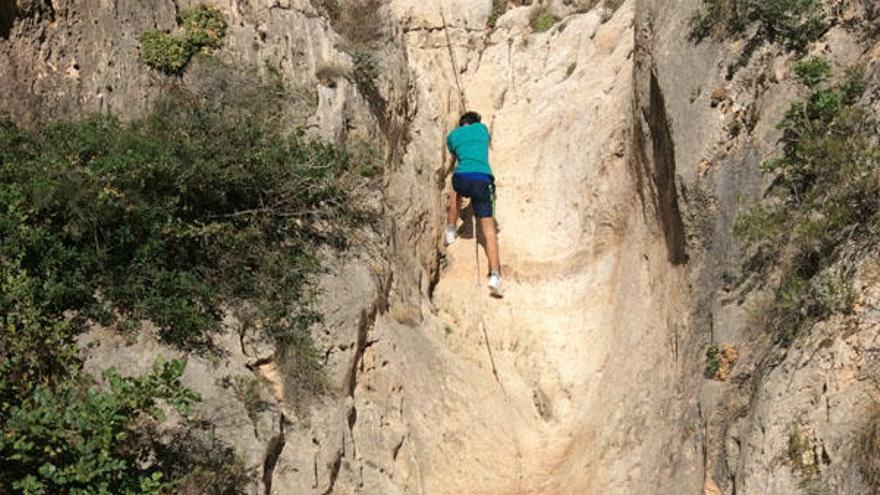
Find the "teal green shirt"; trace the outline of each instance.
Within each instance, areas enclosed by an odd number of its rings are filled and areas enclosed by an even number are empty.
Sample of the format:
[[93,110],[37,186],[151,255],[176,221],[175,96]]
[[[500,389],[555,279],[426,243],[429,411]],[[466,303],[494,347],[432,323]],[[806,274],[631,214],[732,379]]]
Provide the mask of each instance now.
[[489,145],[491,138],[488,128],[481,122],[456,128],[448,135],[447,142],[448,148],[457,158],[458,162],[454,174],[463,174],[478,173],[492,176],[493,173],[489,163]]

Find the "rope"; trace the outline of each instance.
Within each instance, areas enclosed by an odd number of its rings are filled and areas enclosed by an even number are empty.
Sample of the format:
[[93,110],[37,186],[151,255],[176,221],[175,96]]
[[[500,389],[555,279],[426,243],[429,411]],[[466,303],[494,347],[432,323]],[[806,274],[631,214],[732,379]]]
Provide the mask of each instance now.
[[[474,215],[473,234],[475,245],[476,276],[475,297],[480,301],[479,308],[479,321],[478,325],[482,331],[492,373],[498,385],[507,406],[513,409],[514,405],[501,380],[491,347],[489,336],[489,327],[485,317],[486,309],[485,303],[486,299],[481,293],[481,273],[479,255],[479,244],[477,223],[478,219]],[[519,495],[521,491],[523,473],[522,462],[522,453],[520,441],[514,429],[513,436],[517,474],[515,495]]]
[[475,213],[473,219],[473,238],[475,242],[475,253],[476,275],[476,288],[479,289],[481,284],[481,273],[479,253],[478,231],[477,226],[478,220]]
[[485,298],[480,294],[481,284],[481,272],[479,254],[479,245],[477,224],[478,220],[474,216],[473,233],[475,244],[476,280],[475,289],[476,297],[480,302],[480,320],[479,324],[484,336],[484,340],[491,365],[493,375],[506,396],[506,392],[500,379],[489,340],[488,329],[488,325],[485,318]]
[[442,22],[447,43],[447,47],[453,70],[455,83],[459,94],[459,101],[461,113],[464,113],[468,107],[465,95],[460,82],[459,77],[458,65],[457,65],[449,31],[443,8],[440,5],[439,9]]

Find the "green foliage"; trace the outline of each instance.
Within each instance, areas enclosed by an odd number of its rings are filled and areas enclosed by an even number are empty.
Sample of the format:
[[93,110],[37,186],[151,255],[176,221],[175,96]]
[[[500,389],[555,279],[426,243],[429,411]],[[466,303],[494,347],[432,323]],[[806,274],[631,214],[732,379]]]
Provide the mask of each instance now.
[[23,141],[3,163],[0,208],[10,213],[0,225],[0,254],[20,260],[22,270],[42,282],[40,297],[51,311],[79,310],[110,323],[110,307],[125,320],[154,320],[166,342],[190,348],[206,343],[205,336],[218,326],[223,301],[252,300],[279,314],[269,330],[279,338],[298,325],[285,316],[285,308],[304,294],[306,277],[316,266],[308,251],[311,241],[343,245],[343,232],[328,225],[345,227],[361,217],[347,206],[347,193],[337,180],[348,167],[348,156],[338,148],[297,136],[285,137],[262,121],[262,117],[207,104],[188,104],[181,97],[161,103],[145,120],[126,125],[107,117],[95,117],[80,123],[58,123],[30,136],[8,126],[2,128]]
[[360,51],[353,54],[354,70],[354,78],[356,83],[361,86],[371,85],[375,85],[375,82],[379,75],[379,63],[375,56],[370,51]]
[[187,42],[196,49],[215,49],[220,48],[227,29],[227,23],[223,14],[217,8],[204,5],[200,5],[193,8],[182,10],[178,16],[178,21],[183,28]]
[[731,377],[733,368],[738,358],[738,352],[735,346],[728,344],[719,345],[713,344],[706,350],[706,365],[704,373],[706,378],[722,381],[726,381]]
[[845,246],[876,242],[880,233],[877,215],[880,211],[880,183],[877,179],[880,165],[880,151],[874,141],[875,121],[868,110],[859,106],[858,101],[866,86],[861,70],[850,70],[842,81],[835,84],[829,82],[827,64],[820,60],[810,59],[796,66],[796,73],[810,90],[806,98],[791,105],[779,127],[784,131],[782,156],[765,162],[761,169],[774,178],[769,200],[739,215],[733,232],[747,250],[750,268],[764,274],[778,267],[784,275],[776,288],[775,303],[766,315],[766,326],[786,345],[802,330],[832,314],[848,311],[852,304],[851,266],[836,266]]
[[[69,322],[59,318],[46,315],[38,294],[46,284],[29,276],[20,268],[20,260],[6,260],[4,254],[0,254],[0,340],[0,422],[5,421],[11,408],[20,403],[32,393],[36,386],[54,386],[78,372],[79,366],[76,349],[73,344],[74,333]],[[0,217],[0,223],[7,219]]]
[[199,397],[179,383],[185,366],[183,361],[157,362],[151,374],[134,378],[123,378],[112,369],[105,372],[107,390],[82,385],[71,380],[54,387],[38,385],[25,400],[9,409],[0,440],[0,457],[3,461],[2,483],[9,484],[18,493],[33,494],[56,493],[96,493],[158,494],[165,492],[171,486],[155,468],[144,468],[139,464],[150,453],[139,450],[136,440],[139,421],[148,416],[158,420],[164,415],[158,399],[173,406],[184,416]]
[[145,64],[154,69],[167,74],[179,74],[189,62],[193,54],[192,47],[186,40],[170,34],[155,30],[149,30],[141,34],[139,38],[140,44],[140,58]]
[[690,38],[698,42],[712,35],[722,37],[742,36],[750,25],[757,24],[755,39],[765,39],[772,42],[778,42],[788,49],[800,51],[823,34],[828,26],[820,0],[704,0],[702,8],[694,13],[690,20]]
[[217,8],[202,5],[193,8],[182,10],[178,16],[178,21],[183,27],[183,35],[175,35],[155,30],[144,31],[139,37],[140,45],[140,57],[143,62],[154,69],[169,75],[180,74],[186,67],[194,55],[199,52],[219,48],[226,33],[227,25],[225,18]]
[[706,352],[706,357],[705,376],[708,378],[714,378],[718,373],[721,367],[721,353],[720,348],[716,345],[711,345]]
[[800,82],[809,88],[814,88],[826,81],[831,74],[831,69],[829,63],[824,58],[813,56],[795,63],[794,70]]
[[371,50],[361,50],[354,53],[353,58],[354,63],[353,78],[360,92],[367,100],[373,112],[377,117],[381,123],[385,119],[387,103],[385,101],[377,84],[378,79],[380,72],[380,67],[379,62]]
[[558,18],[546,9],[542,8],[534,13],[530,22],[531,27],[534,32],[545,32],[552,28],[559,20]]
[[494,28],[496,25],[498,19],[506,12],[508,8],[508,4],[507,0],[492,0],[492,6],[487,22],[488,28]]
[[248,308],[246,324],[258,326],[275,345],[292,392],[320,393],[325,379],[308,328],[316,322],[309,280],[319,266],[314,254],[319,244],[344,247],[347,230],[368,218],[351,204],[350,193],[356,182],[347,153],[337,147],[281,131],[283,123],[274,112],[285,93],[274,87],[228,98],[220,90],[209,101],[189,93],[171,94],[142,119],[127,123],[102,115],[75,122],[56,122],[34,131],[0,120],[0,490],[4,493],[164,493],[184,476],[203,473],[198,480],[235,478],[238,474],[214,467],[199,472],[199,463],[183,474],[163,465],[156,447],[135,434],[142,420],[162,415],[156,399],[185,412],[196,398],[179,385],[180,363],[165,363],[145,377],[123,378],[111,371],[106,374],[107,390],[92,386],[82,372],[75,339],[92,321],[134,329],[142,319],[157,323],[162,340],[186,350],[207,350],[224,311]]

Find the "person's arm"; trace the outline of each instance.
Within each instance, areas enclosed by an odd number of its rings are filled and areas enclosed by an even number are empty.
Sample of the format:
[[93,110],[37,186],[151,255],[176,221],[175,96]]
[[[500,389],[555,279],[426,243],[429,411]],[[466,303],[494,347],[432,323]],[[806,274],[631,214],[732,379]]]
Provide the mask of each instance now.
[[447,171],[446,170],[447,175],[451,174],[453,172],[457,159],[456,155],[453,153],[450,154],[450,159]]

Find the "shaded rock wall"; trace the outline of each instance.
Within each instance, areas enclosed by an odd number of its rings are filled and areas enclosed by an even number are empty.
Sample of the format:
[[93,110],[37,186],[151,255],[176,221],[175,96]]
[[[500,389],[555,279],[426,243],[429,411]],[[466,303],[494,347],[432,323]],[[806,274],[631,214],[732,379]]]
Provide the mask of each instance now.
[[[729,381],[721,382],[684,377],[690,406],[698,411],[696,434],[703,437],[707,493],[868,493],[854,450],[871,408],[880,401],[877,384],[878,315],[858,309],[852,318],[833,318],[816,326],[787,349],[772,341],[752,309],[763,294],[742,270],[742,255],[731,233],[736,215],[761,198],[770,180],[759,173],[760,162],[777,152],[781,133],[776,127],[790,103],[801,95],[791,73],[796,56],[768,43],[760,47],[745,66],[732,72],[744,41],[687,43],[689,16],[702,2],[689,0],[670,5],[648,0],[641,2],[636,41],[645,53],[641,73],[635,79],[656,81],[665,98],[663,108],[645,98],[642,105],[644,115],[666,114],[675,148],[676,184],[688,238],[692,327],[684,348],[692,362],[691,373],[700,373],[706,344],[734,344],[741,354]],[[876,59],[863,2],[846,3],[831,29],[809,51],[829,59],[837,72],[856,64],[865,64],[876,86]],[[863,252],[855,278],[858,307],[870,306],[877,282],[873,277],[877,255]],[[804,445],[802,455],[790,451],[793,440]]]

